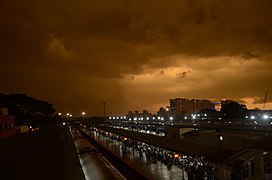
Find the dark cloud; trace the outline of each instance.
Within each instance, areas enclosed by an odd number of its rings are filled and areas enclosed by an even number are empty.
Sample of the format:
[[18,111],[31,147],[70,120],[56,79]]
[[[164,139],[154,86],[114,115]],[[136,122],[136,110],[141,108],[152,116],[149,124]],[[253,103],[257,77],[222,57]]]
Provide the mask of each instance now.
[[176,78],[179,80],[180,80],[186,77],[188,73],[192,73],[191,72],[189,69],[188,71],[180,72],[176,74]]
[[[132,95],[127,85],[126,78],[135,84],[135,94],[140,88],[143,93],[149,94],[149,90],[140,86],[144,83],[139,82],[151,74],[162,85],[149,83],[153,85],[151,89],[159,88],[159,91],[149,97],[148,103],[158,102],[157,97],[180,96],[181,89],[188,96],[219,97],[253,97],[272,88],[268,83],[272,74],[270,72],[272,53],[272,18],[271,13],[272,1],[268,0],[251,1],[245,0],[232,1],[228,0],[189,0],[185,1],[175,0],[168,1],[162,0],[153,1],[125,0],[116,0],[112,2],[108,0],[84,0],[76,1],[68,0],[64,1],[44,0],[37,1],[33,0],[1,0],[0,5],[0,46],[1,60],[0,64],[3,69],[0,74],[0,90],[6,92],[21,91],[56,102],[57,106],[67,110],[67,99],[73,101],[75,106],[81,107],[85,105],[89,107],[107,100],[113,102],[112,104],[131,104],[128,95]],[[173,67],[178,79],[182,79],[185,86],[179,87],[174,80],[169,79]],[[191,91],[196,85],[201,87],[201,91]],[[236,61],[240,62],[241,67],[232,64]],[[239,88],[241,93],[237,93],[235,88]],[[107,96],[99,98],[103,93]],[[58,96],[63,93],[65,97]],[[100,112],[99,107],[95,112]],[[215,60],[224,57],[223,60]]]

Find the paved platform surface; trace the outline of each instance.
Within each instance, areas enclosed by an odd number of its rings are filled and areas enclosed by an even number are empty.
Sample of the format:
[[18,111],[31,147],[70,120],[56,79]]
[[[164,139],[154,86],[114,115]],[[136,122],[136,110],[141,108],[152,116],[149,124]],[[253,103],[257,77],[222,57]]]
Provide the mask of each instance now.
[[167,168],[167,166],[159,161],[155,162],[147,160],[145,156],[141,159],[140,159],[138,151],[134,150],[134,154],[132,149],[131,147],[127,147],[127,149],[126,154],[122,153],[122,142],[114,140],[112,140],[93,131],[88,131],[84,131],[95,140],[113,153],[132,167],[149,179],[162,180],[180,180],[184,177],[186,180],[188,179],[187,174],[185,171],[177,166],[173,166],[169,171]]
[[85,177],[80,164],[75,146],[67,126],[47,129],[42,129],[29,133],[20,134],[4,139],[0,140],[0,179],[3,180],[42,180],[84,180]]

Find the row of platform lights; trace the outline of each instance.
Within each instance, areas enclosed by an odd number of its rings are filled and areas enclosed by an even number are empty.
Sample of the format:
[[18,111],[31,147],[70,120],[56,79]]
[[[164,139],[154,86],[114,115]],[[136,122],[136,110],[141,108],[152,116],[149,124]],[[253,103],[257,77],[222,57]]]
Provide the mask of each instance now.
[[[147,118],[141,117],[135,117],[133,118],[134,121],[139,120],[145,120],[143,119],[147,120],[151,120],[149,119],[156,120],[156,119],[159,120],[164,121],[164,117],[162,117],[158,116],[157,118],[155,117],[150,118],[152,117],[145,117]],[[123,119],[124,120],[128,118],[125,116],[120,116],[120,117],[118,116],[114,117],[116,116],[111,117],[110,115],[109,119],[112,120],[117,120],[121,119],[121,120]],[[171,122],[174,118],[173,117],[169,117],[169,119]],[[132,120],[132,118],[127,119],[130,121]]]
[[[272,120],[272,118],[271,114],[270,116],[266,114],[260,115],[262,114],[258,114],[258,116],[251,115],[250,117],[248,116],[244,117],[247,119],[249,119],[254,120],[254,124],[258,124],[259,123],[255,120],[267,120],[271,119]],[[272,125],[272,122],[271,120],[270,124]]]
[[[72,117],[72,114],[68,113],[66,113],[66,117]],[[81,115],[84,116],[87,114],[84,112],[82,112]],[[58,115],[61,116],[63,114],[59,112]],[[67,123],[63,122],[63,126],[64,125]]]
[[[67,118],[68,117],[72,117],[72,114],[68,113],[66,113]],[[84,116],[87,114],[84,112],[82,112],[81,115]],[[63,113],[58,113],[59,116],[63,115],[61,114]]]

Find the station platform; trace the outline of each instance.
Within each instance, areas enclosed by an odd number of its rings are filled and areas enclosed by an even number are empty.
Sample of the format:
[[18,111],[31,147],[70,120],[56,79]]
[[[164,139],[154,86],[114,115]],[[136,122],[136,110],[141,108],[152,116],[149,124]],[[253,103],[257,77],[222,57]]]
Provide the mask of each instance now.
[[35,180],[63,180],[61,179],[70,180],[84,180],[85,177],[81,167],[73,140],[67,126],[61,126],[57,127],[40,129],[32,132],[18,134],[4,139],[1,139],[0,144],[0,179],[5,180],[16,180],[20,179]]
[[123,161],[129,166],[133,168],[138,172],[140,173],[148,179],[165,180],[180,180],[184,178],[186,180],[188,179],[185,169],[174,165],[169,169],[165,164],[160,161],[148,160],[146,156],[143,156],[143,158],[140,158],[140,154],[137,150],[127,146],[126,148],[126,152],[124,154],[122,148],[123,144],[122,141],[113,140],[108,137],[101,135],[95,131],[85,130],[83,131],[90,137],[108,150]]

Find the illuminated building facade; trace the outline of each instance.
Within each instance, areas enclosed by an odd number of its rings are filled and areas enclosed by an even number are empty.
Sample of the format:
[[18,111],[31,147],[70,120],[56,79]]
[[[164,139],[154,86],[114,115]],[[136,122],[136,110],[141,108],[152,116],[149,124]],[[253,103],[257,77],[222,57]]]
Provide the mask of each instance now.
[[176,98],[174,99],[170,99],[170,109],[172,114],[177,116],[192,113],[196,113],[201,110],[204,109],[214,109],[215,107],[215,105],[209,100],[188,99],[182,98]]

